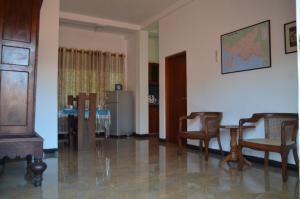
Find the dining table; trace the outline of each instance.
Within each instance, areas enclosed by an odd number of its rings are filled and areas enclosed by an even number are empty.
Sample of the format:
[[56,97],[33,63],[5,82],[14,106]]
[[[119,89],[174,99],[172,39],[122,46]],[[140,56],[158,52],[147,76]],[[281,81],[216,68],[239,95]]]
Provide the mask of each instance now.
[[[105,108],[101,108],[97,107],[96,112],[96,133],[98,134],[104,132],[106,137],[108,137],[109,132],[109,128],[111,124],[111,115],[110,110]],[[78,109],[77,109],[73,107],[66,107],[60,111],[59,112],[59,118],[65,118],[69,116],[72,116],[77,117],[78,115]],[[87,119],[89,117],[90,111],[87,109],[86,108],[84,118],[86,118]]]

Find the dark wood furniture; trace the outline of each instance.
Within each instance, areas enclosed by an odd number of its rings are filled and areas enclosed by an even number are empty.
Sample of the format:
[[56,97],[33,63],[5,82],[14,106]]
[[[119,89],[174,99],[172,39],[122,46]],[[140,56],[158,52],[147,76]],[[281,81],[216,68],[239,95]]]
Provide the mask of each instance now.
[[158,136],[159,132],[159,107],[160,106],[156,105],[149,104],[149,135],[152,136]]
[[[221,163],[221,167],[222,166],[227,162],[232,161],[240,161],[240,157],[241,158],[243,157],[239,155],[239,151],[237,141],[237,132],[239,128],[239,125],[221,125],[220,128],[227,129],[231,130],[230,131],[230,152],[226,157]],[[247,164],[250,166],[251,166],[251,163],[244,158],[242,160]],[[255,126],[243,126],[243,129],[250,128],[255,128]]]
[[[39,21],[40,9],[42,4],[42,0],[0,0],[0,67],[0,159],[11,158],[19,157],[23,158],[27,157],[27,165],[28,171],[32,171],[34,175],[34,182],[35,186],[40,186],[42,181],[42,173],[46,168],[46,164],[42,161],[43,155],[43,139],[34,131],[35,109],[35,92],[36,72],[38,44]],[[35,159],[32,164],[32,157]]]
[[155,63],[149,63],[149,71],[148,69],[149,75],[148,73],[149,79],[149,84],[154,85],[159,85],[159,64]]
[[69,140],[70,146],[79,150],[79,151],[94,150],[96,149],[96,94],[91,92],[88,96],[84,93],[79,93],[79,95],[75,97],[71,96],[68,96],[68,105],[72,105],[73,107],[78,109],[78,116],[68,116],[68,124]]
[[[195,139],[200,140],[200,148],[202,151],[203,147],[203,141],[205,146],[204,148],[205,158],[206,162],[208,159],[208,150],[210,139],[215,138],[217,138],[219,146],[222,155],[223,157],[223,152],[220,139],[220,132],[219,130],[220,124],[222,117],[222,113],[220,112],[193,112],[188,116],[181,116],[179,120],[179,129],[180,131],[178,137],[178,144],[181,152],[183,148],[182,139]],[[188,120],[194,120],[198,118],[200,118],[200,130],[196,131],[188,131],[183,129],[184,123]]]
[[[159,98],[159,64],[155,63],[149,63],[149,71],[148,69],[149,75],[149,96],[151,95],[155,97],[156,100],[160,99]],[[149,102],[149,135],[152,136],[159,137],[159,103],[157,102]]]
[[[265,165],[268,165],[269,156],[269,152],[277,152],[281,154],[282,162],[282,173],[283,181],[287,181],[288,177],[287,172],[287,164],[289,152],[292,148],[294,157],[297,167],[299,167],[299,161],[297,151],[297,142],[298,120],[298,114],[288,113],[257,113],[253,114],[251,118],[240,119],[239,124],[239,148],[240,152],[239,155],[242,156],[242,149],[245,147],[261,151],[265,151]],[[243,133],[245,124],[256,124],[261,121],[265,122],[264,123],[265,138],[244,139]],[[242,169],[244,162],[240,160],[240,169]]]

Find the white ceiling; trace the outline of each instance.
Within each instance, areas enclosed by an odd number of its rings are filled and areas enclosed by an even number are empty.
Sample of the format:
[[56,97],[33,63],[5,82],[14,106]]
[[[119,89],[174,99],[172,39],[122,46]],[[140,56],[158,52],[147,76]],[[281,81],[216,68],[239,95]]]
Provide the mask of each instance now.
[[[60,21],[60,25],[66,27],[81,29],[89,31],[98,32],[102,32],[115,34],[127,37],[128,36],[135,32],[134,31],[129,29],[115,27],[113,26],[99,26],[95,24],[92,23],[82,22],[70,20],[61,19]],[[153,35],[155,34],[153,33],[152,33]]]
[[179,0],[61,0],[61,9],[62,11],[85,15],[102,18],[120,21],[129,23],[138,24],[142,24],[150,18],[158,14]]

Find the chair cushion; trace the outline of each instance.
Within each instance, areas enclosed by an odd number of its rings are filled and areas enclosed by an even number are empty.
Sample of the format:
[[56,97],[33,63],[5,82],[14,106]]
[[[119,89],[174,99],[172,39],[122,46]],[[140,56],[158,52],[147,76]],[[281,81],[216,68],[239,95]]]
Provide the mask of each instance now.
[[[249,142],[259,144],[265,145],[280,146],[281,144],[281,139],[269,139],[263,138],[259,138],[257,139],[245,139],[242,141]],[[286,145],[291,145],[295,143],[295,141],[290,140],[286,140]]]

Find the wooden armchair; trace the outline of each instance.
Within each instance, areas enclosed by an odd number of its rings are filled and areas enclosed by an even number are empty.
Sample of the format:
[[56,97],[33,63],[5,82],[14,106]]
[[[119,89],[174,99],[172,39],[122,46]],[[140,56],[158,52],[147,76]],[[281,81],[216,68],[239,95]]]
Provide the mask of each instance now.
[[[242,155],[242,148],[245,147],[262,151],[265,151],[265,165],[268,165],[269,157],[269,152],[277,152],[281,154],[282,160],[282,173],[283,181],[287,181],[287,164],[289,151],[293,148],[293,153],[294,157],[297,167],[299,167],[299,161],[297,151],[297,146],[296,139],[297,141],[298,121],[298,114],[288,113],[260,113],[258,114],[253,114],[251,118],[240,119],[239,123],[240,127],[239,132],[239,145],[240,155]],[[250,123],[255,124],[260,121],[264,121],[265,138],[244,139],[243,134],[243,124]],[[244,168],[243,167],[243,163],[244,162],[240,161],[240,169]]]
[[[200,148],[202,151],[203,147],[203,143],[204,141],[205,148],[204,152],[206,162],[208,159],[208,149],[209,143],[211,138],[217,138],[220,150],[223,156],[223,152],[220,139],[220,133],[219,128],[222,117],[222,113],[220,112],[193,112],[188,116],[183,116],[179,118],[179,128],[178,143],[180,151],[184,150],[183,149],[182,139],[195,139],[200,140]],[[196,131],[188,131],[183,129],[187,120],[192,120],[197,118],[198,116],[200,119],[200,126],[201,124],[200,130]]]

